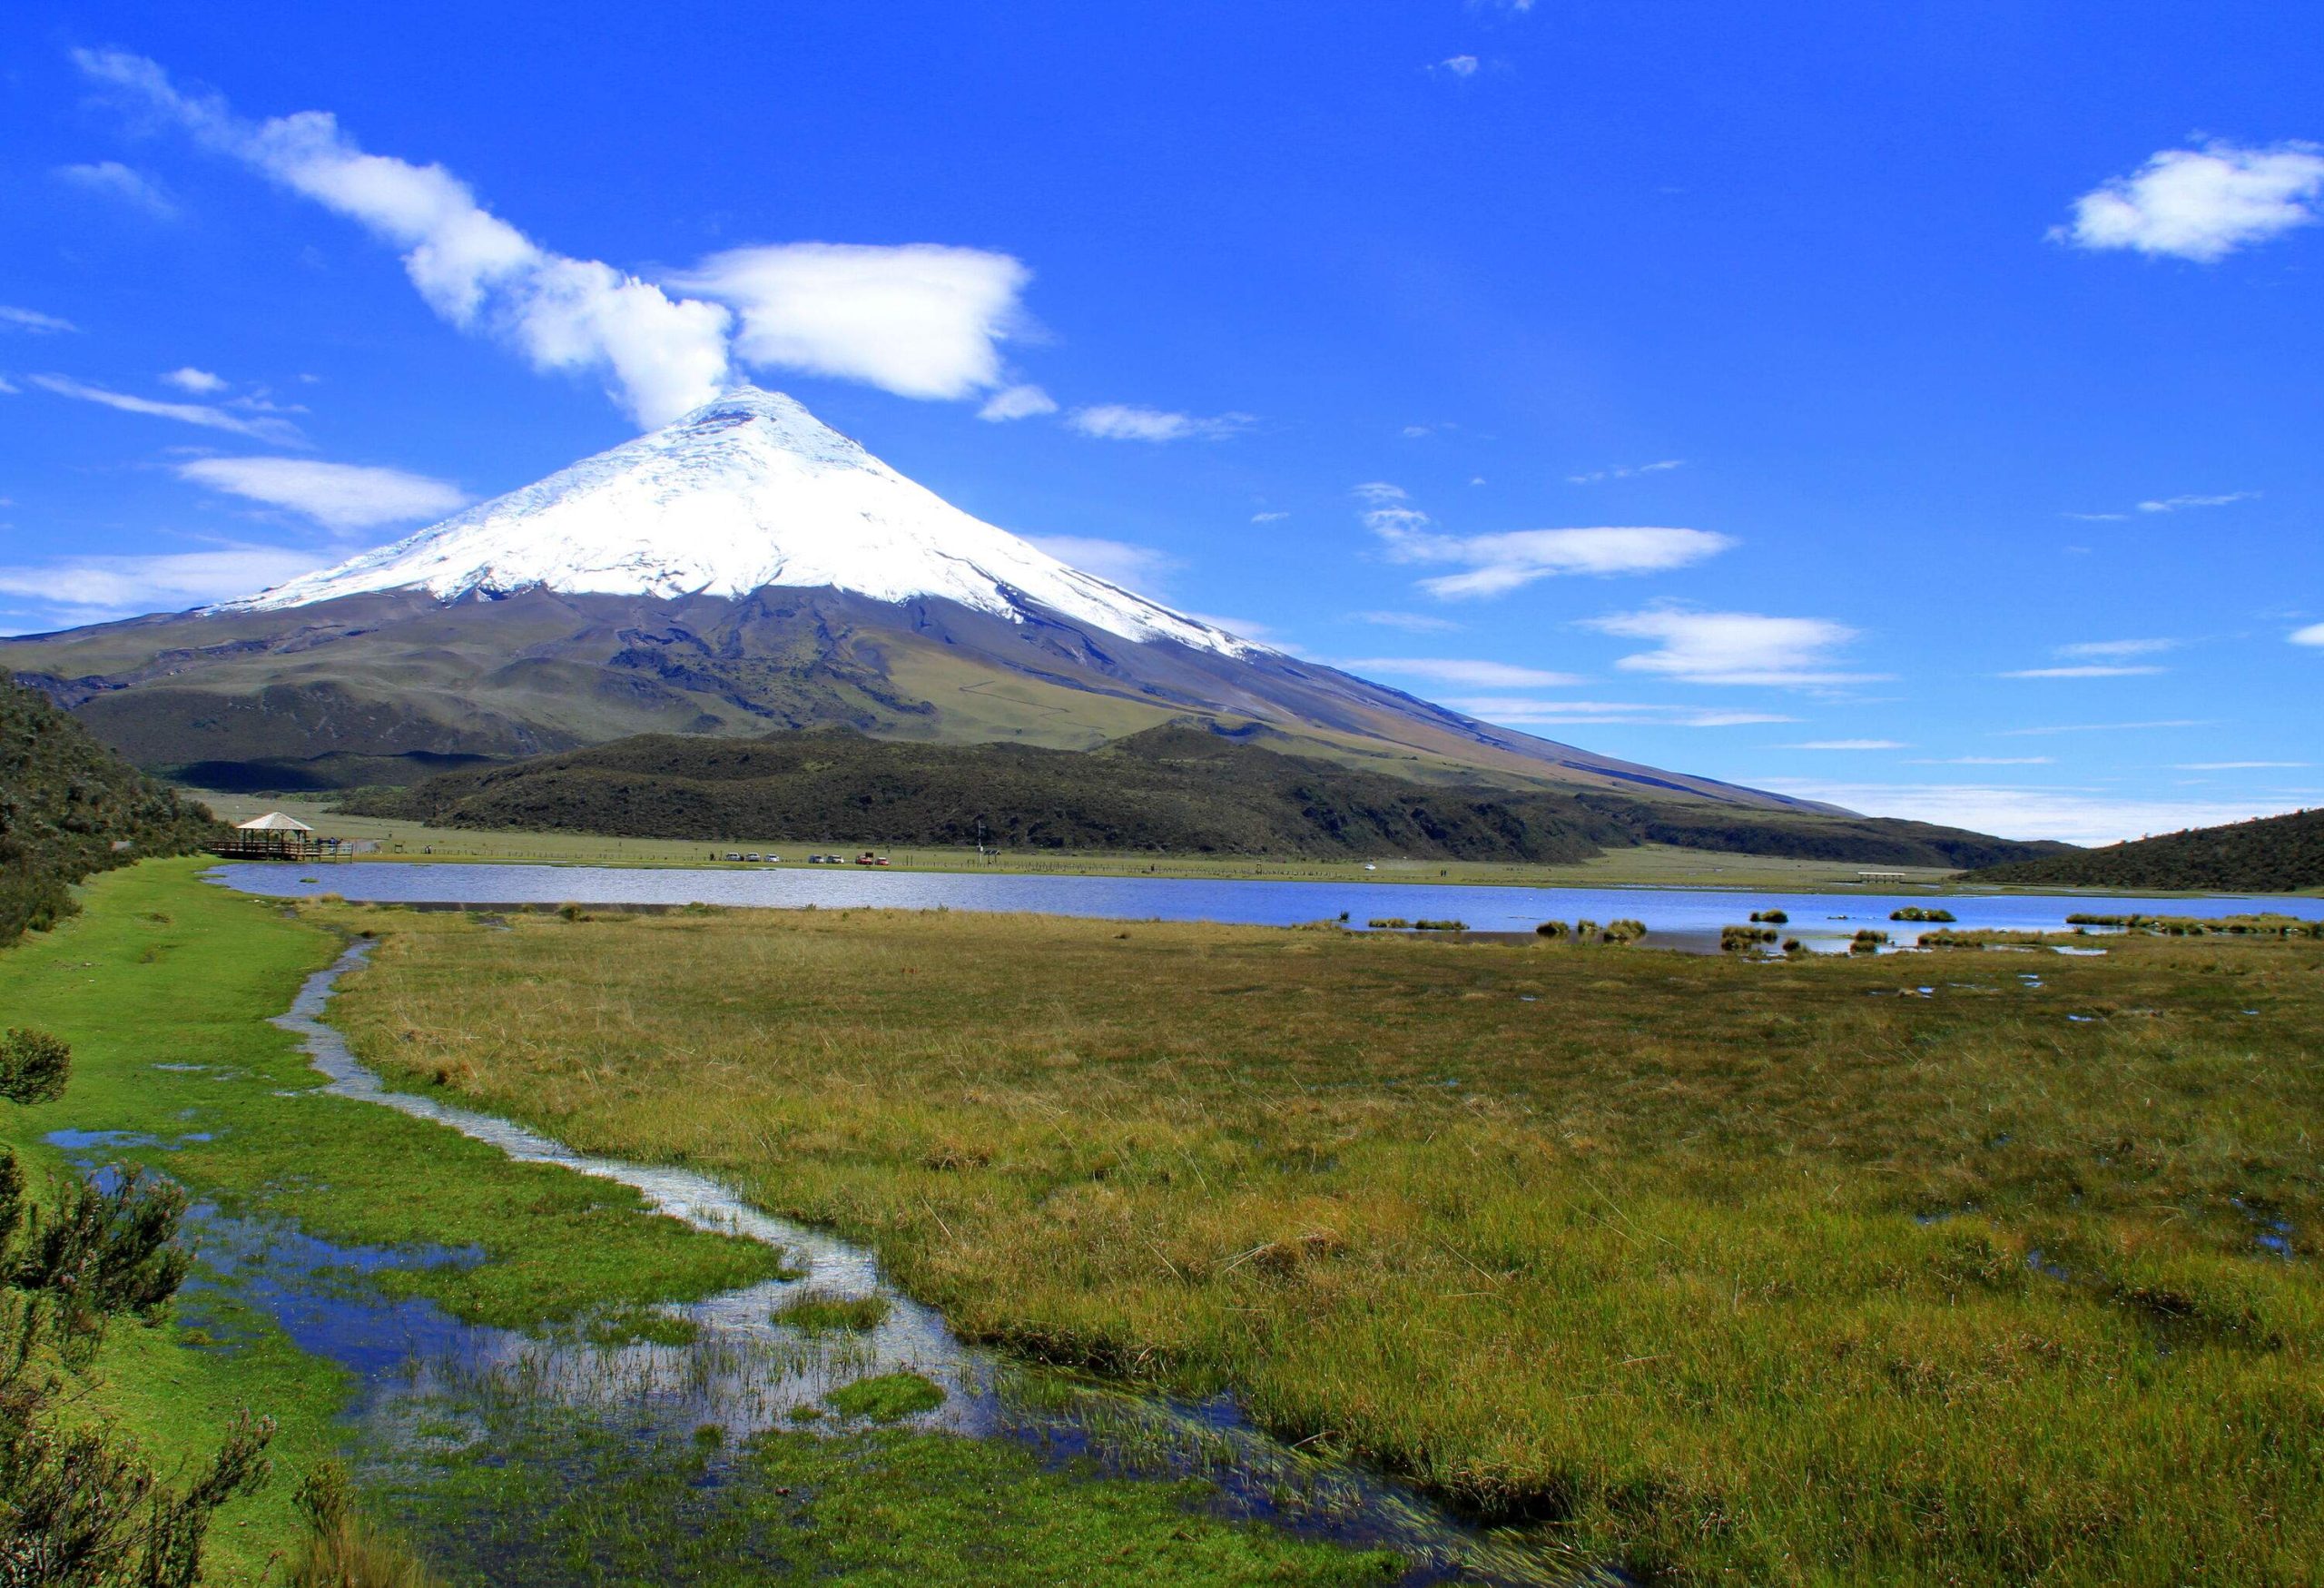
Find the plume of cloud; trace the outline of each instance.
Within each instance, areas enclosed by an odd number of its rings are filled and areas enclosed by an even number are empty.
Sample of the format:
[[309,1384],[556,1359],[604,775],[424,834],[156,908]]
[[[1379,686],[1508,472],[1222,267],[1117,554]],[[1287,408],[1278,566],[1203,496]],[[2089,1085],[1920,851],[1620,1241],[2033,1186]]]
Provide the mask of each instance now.
[[1354,620],[1380,626],[1393,628],[1412,633],[1434,633],[1457,631],[1465,626],[1455,621],[1439,616],[1390,610],[1370,610],[1350,614]]
[[1292,516],[1287,510],[1269,510],[1254,513],[1249,521],[1254,524],[1264,524],[1278,522],[1287,519]]
[[32,383],[57,395],[103,405],[125,412],[166,419],[278,444],[301,444],[304,439],[295,426],[281,419],[250,417],[212,405],[163,401],[113,391],[57,375],[34,375],[28,378]]
[[58,317],[15,306],[0,305],[0,328],[35,334],[52,334],[74,331],[77,328],[70,321]]
[[1068,426],[1083,435],[1108,439],[1129,439],[1157,443],[1187,439],[1219,439],[1235,434],[1251,421],[1251,415],[1237,413],[1204,417],[1132,405],[1105,404],[1077,409],[1067,418]]
[[668,274],[670,285],[731,305],[740,321],[734,351],[747,363],[858,380],[911,399],[959,399],[1003,384],[998,343],[1021,325],[1019,294],[1031,277],[1025,265],[1007,254],[932,244],[884,247],[806,242],[740,248],[711,255],[692,269]]
[[126,165],[113,160],[95,163],[69,164],[54,168],[54,176],[77,187],[118,200],[158,218],[170,218],[177,213],[177,206],[155,183]]
[[1472,77],[1481,68],[1480,58],[1472,54],[1463,54],[1447,58],[1438,63],[1434,69],[1462,78]]
[[2259,498],[2261,493],[2254,491],[2238,491],[2211,495],[2187,494],[2163,498],[2143,500],[2136,504],[2136,510],[2142,513],[2155,514],[2170,513],[2190,508],[2220,507]]
[[1545,701],[1526,697],[1488,696],[1449,698],[1441,703],[1448,707],[1505,726],[1638,725],[1698,728],[1787,724],[1799,720],[1788,715],[1759,712],[1709,709],[1688,705],[1588,701]]
[[1568,575],[1615,575],[1663,571],[1690,565],[1728,548],[1733,543],[1728,537],[1690,528],[1617,527],[1522,530],[1466,537],[1439,533],[1427,514],[1411,506],[1405,492],[1392,484],[1374,480],[1356,487],[1354,493],[1366,506],[1360,516],[1396,561],[1464,564],[1467,571],[1423,578],[1420,586],[1437,597],[1451,599],[1502,594],[1545,577]]
[[448,515],[468,503],[468,496],[450,483],[392,469],[275,457],[198,459],[177,466],[180,477],[212,489],[294,511],[331,530],[344,532]]
[[1613,467],[1566,477],[1569,483],[1581,484],[1597,483],[1610,479],[1625,479],[1675,470],[1685,466],[1685,459],[1661,459],[1643,465]]
[[1589,620],[1584,626],[1607,634],[1657,641],[1656,649],[1622,657],[1615,664],[1623,669],[1671,676],[1699,684],[1818,687],[1873,681],[1881,676],[1832,670],[1832,654],[1859,637],[1856,630],[1830,620],[1665,607]]
[[2160,150],[2132,174],[2111,180],[2074,201],[2073,221],[2051,230],[2052,240],[2089,250],[2124,250],[2210,262],[2250,244],[2319,221],[2318,200],[2324,192],[2324,151],[2312,143],[2290,142],[2258,148],[2214,141],[2201,149]]
[[1855,738],[1809,741],[1777,746],[1784,749],[1827,752],[1860,752],[1890,751],[1910,747],[1905,742],[1879,738]]
[[1041,387],[1031,384],[1019,384],[1006,387],[993,393],[979,409],[978,418],[988,421],[1001,422],[1055,413],[1059,406]]
[[2068,644],[2055,647],[2055,654],[2064,657],[2080,658],[2115,659],[2162,653],[2176,648],[2181,642],[2170,638],[2144,638]]
[[2254,794],[2239,803],[2161,799],[2121,795],[2093,789],[2020,787],[1989,784],[1870,784],[1782,777],[1752,778],[1758,786],[1837,804],[1870,814],[1911,819],[2024,839],[2055,839],[2081,844],[2110,843],[2154,833],[2219,824],[2290,809],[2293,803]]
[[228,383],[216,374],[191,366],[185,366],[165,372],[159,378],[164,382],[193,395],[202,396],[213,395],[225,390]]
[[2290,643],[2302,646],[2324,647],[2324,623],[2317,623],[2293,631],[2289,636]]
[[244,162],[286,188],[347,217],[401,252],[407,275],[433,311],[457,327],[502,336],[539,369],[596,372],[614,380],[623,405],[642,422],[659,423],[713,399],[727,381],[729,313],[716,303],[670,300],[660,288],[598,261],[576,259],[547,251],[480,205],[468,187],[443,168],[366,153],[343,133],[330,113],[310,111],[255,123],[238,117],[220,96],[182,94],[155,63],[127,53],[80,50],[74,57],[83,71],[180,125],[206,148]]

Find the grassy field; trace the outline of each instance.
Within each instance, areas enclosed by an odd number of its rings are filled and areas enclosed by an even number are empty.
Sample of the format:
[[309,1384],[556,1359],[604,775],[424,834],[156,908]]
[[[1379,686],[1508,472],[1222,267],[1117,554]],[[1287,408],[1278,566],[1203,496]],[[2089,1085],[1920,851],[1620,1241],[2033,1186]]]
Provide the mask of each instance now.
[[762,1204],[874,1243],[905,1285],[971,1332],[1034,1356],[1197,1391],[1231,1387],[1276,1431],[1407,1473],[1492,1517],[1551,1528],[1625,1563],[1697,1583],[2314,1583],[2324,1552],[2324,1296],[2313,1263],[2324,1216],[2324,946],[2219,941],[2115,942],[2103,959],[1968,951],[1927,958],[1761,963],[1608,948],[1452,946],[1330,932],[842,911],[516,921],[512,932],[390,910],[312,907],[386,940],[339,1010],[363,1052],[419,1087],[457,1090],[593,1149],[684,1161],[727,1175]]
[[[1492,862],[1380,860],[1367,872],[1361,862],[1077,854],[1021,850],[980,858],[973,850],[920,848],[890,852],[892,863],[905,869],[1018,873],[1286,879],[1584,887],[1667,886],[1812,892],[1857,884],[1857,865],[1644,845],[1607,853],[1587,862],[1554,866]],[[426,862],[477,861],[722,867],[727,852],[781,852],[784,865],[803,865],[808,853],[859,853],[860,846],[746,835],[714,843],[686,840],[623,839],[586,834],[443,829],[388,818],[336,814],[328,801],[186,790],[228,821],[241,821],[276,809],[297,817],[326,834],[378,843],[359,858]],[[1902,873],[1916,884],[1933,887],[1951,873],[1940,869],[1912,868]]]
[[[202,863],[172,860],[108,873],[84,889],[84,912],[0,952],[0,1024],[43,1027],[72,1042],[74,1066],[64,1098],[34,1109],[3,1106],[5,1139],[35,1171],[63,1169],[64,1155],[42,1139],[58,1128],[134,1133],[102,1156],[158,1168],[222,1208],[351,1246],[474,1248],[474,1265],[382,1270],[368,1279],[393,1295],[421,1295],[460,1318],[533,1330],[569,1325],[601,1338],[650,1328],[642,1303],[694,1298],[769,1276],[783,1255],[645,1214],[635,1192],[553,1168],[511,1163],[495,1149],[374,1105],[323,1095],[290,1037],[265,1022],[341,947],[338,933],[195,880]],[[1047,1468],[1029,1452],[908,1430],[768,1434],[737,1455],[736,1477],[702,1493],[700,1450],[645,1448],[578,1422],[551,1429],[532,1423],[463,1452],[392,1506],[443,1559],[450,1581],[614,1583],[852,1582],[944,1585],[1378,1583],[1387,1562],[1201,1516],[1181,1485],[1099,1482]],[[164,1473],[207,1455],[238,1407],[276,1417],[275,1478],[265,1493],[228,1504],[212,1535],[206,1581],[236,1587],[281,1581],[300,1532],[290,1498],[300,1479],[340,1445],[350,1380],[333,1364],[301,1353],[266,1317],[211,1293],[201,1300],[204,1323],[114,1327],[75,1413],[124,1430]],[[743,1571],[719,1544],[760,1545],[772,1534],[782,1547]]]

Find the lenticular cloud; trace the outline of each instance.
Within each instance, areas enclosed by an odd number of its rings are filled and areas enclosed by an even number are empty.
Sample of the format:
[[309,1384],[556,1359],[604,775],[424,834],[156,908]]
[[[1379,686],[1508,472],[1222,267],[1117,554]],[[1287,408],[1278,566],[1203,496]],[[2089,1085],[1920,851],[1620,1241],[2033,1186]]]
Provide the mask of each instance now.
[[81,70],[181,125],[206,147],[244,162],[285,187],[354,221],[400,251],[408,276],[432,310],[453,325],[507,341],[539,370],[597,374],[639,422],[658,426],[710,400],[734,380],[737,362],[860,380],[911,398],[959,399],[1000,387],[1005,380],[996,346],[1023,318],[1018,299],[1030,273],[1009,255],[930,244],[882,247],[811,243],[729,250],[670,280],[682,297],[615,266],[550,252],[484,207],[466,183],[443,168],[364,152],[327,112],[310,111],[254,123],[238,116],[220,96],[182,93],[156,63],[127,53],[75,51]]

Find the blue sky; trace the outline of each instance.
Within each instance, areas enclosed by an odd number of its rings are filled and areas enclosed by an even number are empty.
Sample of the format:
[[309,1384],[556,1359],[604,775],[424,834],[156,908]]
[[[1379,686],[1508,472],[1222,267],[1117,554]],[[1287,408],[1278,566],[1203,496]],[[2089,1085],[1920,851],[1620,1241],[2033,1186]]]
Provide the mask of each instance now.
[[610,446],[734,375],[783,389],[950,500],[1125,583],[1265,639],[1553,739],[1874,811],[2090,842],[2322,803],[2324,398],[2324,30],[2294,4],[1862,6],[1464,3],[943,6],[57,6],[32,0],[0,25],[0,632],[23,632],[246,593]]

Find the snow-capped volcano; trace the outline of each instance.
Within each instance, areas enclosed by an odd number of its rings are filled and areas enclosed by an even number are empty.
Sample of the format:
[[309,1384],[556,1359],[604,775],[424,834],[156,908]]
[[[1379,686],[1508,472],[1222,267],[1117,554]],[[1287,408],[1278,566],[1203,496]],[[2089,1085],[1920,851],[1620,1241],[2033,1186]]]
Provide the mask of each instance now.
[[739,597],[767,587],[826,587],[888,603],[932,597],[1020,624],[1029,604],[1134,641],[1167,640],[1232,657],[1263,654],[1264,648],[1074,568],[1016,536],[960,511],[816,419],[791,397],[743,385],[656,430],[380,548],[211,612],[262,612],[382,591],[422,588],[443,601],[538,589],[577,595]]

